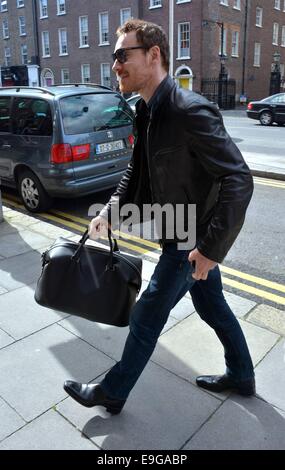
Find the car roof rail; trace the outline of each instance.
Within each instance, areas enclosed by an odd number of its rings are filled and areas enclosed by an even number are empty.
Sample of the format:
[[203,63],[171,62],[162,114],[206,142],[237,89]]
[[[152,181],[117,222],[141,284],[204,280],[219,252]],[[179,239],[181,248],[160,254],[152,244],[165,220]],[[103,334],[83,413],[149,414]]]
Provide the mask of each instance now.
[[51,85],[51,87],[66,87],[73,86],[77,87],[82,86],[90,87],[94,87],[106,89],[112,91],[113,91],[112,88],[111,88],[107,86],[95,83],[89,83],[91,82],[85,83],[80,82],[78,83],[60,84]]
[[7,87],[0,87],[0,91],[9,90],[16,90],[16,92],[19,92],[21,90],[37,90],[43,92],[41,93],[46,93],[51,95],[54,96],[55,94],[51,91],[45,88],[41,87],[20,86],[9,86]]

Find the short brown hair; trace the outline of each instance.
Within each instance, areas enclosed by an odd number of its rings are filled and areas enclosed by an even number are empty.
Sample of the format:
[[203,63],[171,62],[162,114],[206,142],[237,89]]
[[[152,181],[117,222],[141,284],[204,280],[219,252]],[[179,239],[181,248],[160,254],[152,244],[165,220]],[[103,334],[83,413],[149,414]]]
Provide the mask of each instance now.
[[148,49],[154,46],[158,46],[160,49],[162,60],[162,64],[164,68],[168,73],[169,69],[169,45],[167,36],[165,32],[161,27],[154,23],[149,22],[137,19],[132,19],[127,21],[117,29],[117,35],[118,37],[125,34],[135,31],[138,43]]

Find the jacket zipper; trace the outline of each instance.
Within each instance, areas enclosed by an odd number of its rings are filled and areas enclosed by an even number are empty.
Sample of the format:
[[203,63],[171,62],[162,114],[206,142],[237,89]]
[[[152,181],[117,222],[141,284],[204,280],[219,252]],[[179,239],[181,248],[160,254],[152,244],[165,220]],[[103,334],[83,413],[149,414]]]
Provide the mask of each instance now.
[[149,149],[149,133],[152,120],[152,112],[151,112],[147,129],[147,144],[146,149],[147,147],[147,153],[146,158],[147,156],[148,169],[150,185],[151,197],[151,201],[153,205],[153,190],[151,174],[150,160]]

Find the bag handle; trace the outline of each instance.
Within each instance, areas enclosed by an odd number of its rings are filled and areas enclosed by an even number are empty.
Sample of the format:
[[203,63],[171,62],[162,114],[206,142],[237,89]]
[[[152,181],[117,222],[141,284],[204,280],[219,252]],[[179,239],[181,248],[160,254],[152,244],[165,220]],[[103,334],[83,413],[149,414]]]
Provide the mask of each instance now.
[[[110,251],[110,258],[107,266],[108,266],[109,269],[113,269],[113,253],[119,251],[119,247],[118,246],[117,241],[112,235],[111,229],[108,229],[108,236]],[[82,249],[85,243],[89,238],[88,229],[86,229],[86,230],[83,234],[81,239],[79,241],[79,245],[77,249],[73,255],[72,255],[71,259],[77,261],[79,260]]]

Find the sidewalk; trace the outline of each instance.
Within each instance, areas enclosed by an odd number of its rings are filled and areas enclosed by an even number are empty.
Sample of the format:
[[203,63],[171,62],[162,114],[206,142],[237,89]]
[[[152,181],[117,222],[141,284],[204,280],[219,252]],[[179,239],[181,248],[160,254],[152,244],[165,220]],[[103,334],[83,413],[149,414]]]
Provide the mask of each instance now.
[[[97,381],[119,359],[128,330],[96,324],[41,307],[35,303],[33,296],[36,282],[41,270],[40,255],[59,235],[78,240],[78,235],[4,207],[4,221],[0,226],[0,449],[45,449],[134,450],[253,449],[285,449],[285,382],[284,363],[285,329],[284,312],[227,292],[226,297],[240,320],[251,350],[256,369],[257,395],[251,399],[232,394],[213,394],[199,389],[195,384],[195,376],[203,374],[224,373],[223,351],[219,342],[210,328],[199,319],[188,296],[184,297],[177,307],[173,310],[150,362],[133,391],[122,413],[113,417],[100,407],[88,409],[79,405],[65,394],[62,385],[65,379],[74,379],[82,382]],[[144,261],[143,279],[145,285],[154,268],[154,263]]]

